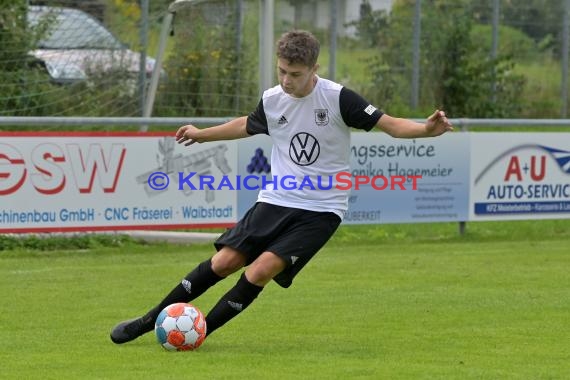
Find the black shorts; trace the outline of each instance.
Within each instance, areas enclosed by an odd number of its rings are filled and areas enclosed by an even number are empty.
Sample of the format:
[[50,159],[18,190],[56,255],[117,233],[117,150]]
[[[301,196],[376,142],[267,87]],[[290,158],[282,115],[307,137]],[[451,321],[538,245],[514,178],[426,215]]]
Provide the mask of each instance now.
[[228,246],[246,255],[247,259],[246,265],[250,264],[265,251],[271,251],[286,261],[287,267],[273,279],[285,289],[292,284],[293,279],[300,271],[330,238],[338,227],[341,221],[339,216],[331,212],[319,212],[280,206],[259,202],[253,206],[237,224],[219,237],[214,244],[218,252],[223,246]]

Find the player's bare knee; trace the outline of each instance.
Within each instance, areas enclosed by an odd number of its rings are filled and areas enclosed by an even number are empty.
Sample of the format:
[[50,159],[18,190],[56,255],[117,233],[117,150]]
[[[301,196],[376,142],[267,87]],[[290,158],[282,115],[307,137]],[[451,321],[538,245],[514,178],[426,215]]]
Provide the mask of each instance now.
[[269,282],[286,267],[286,263],[282,258],[271,252],[265,252],[257,258],[246,270],[245,274],[248,281],[258,286],[264,286]]
[[219,251],[212,257],[212,270],[218,275],[222,277],[226,277],[230,275],[238,270],[244,266],[246,262],[246,256],[232,248],[228,247],[224,247]]

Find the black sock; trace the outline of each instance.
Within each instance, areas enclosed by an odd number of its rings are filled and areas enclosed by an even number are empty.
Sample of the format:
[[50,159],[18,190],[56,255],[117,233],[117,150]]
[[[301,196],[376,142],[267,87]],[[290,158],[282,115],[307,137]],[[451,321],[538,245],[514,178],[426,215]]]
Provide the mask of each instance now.
[[194,270],[187,274],[185,278],[155,307],[143,316],[143,322],[146,328],[152,330],[154,327],[154,323],[160,312],[167,306],[174,303],[183,302],[188,302],[196,298],[205,292],[209,288],[224,278],[219,276],[212,270],[210,258],[197,266]]
[[242,274],[236,285],[225,294],[211,310],[206,317],[207,335],[209,335],[214,331],[236,316],[242,311],[246,309],[255,299],[264,288],[253,284],[248,281],[244,274]]

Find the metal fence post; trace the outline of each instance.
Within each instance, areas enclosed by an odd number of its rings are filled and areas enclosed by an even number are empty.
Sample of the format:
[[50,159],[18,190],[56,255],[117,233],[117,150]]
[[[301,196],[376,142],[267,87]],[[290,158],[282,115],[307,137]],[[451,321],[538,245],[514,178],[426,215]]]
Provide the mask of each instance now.
[[336,67],[337,45],[337,40],[338,28],[337,24],[338,20],[338,12],[339,0],[332,0],[331,5],[330,12],[331,10],[330,19],[330,39],[329,62],[329,73],[328,78],[334,82],[336,75]]
[[140,53],[139,68],[138,85],[140,101],[141,116],[145,116],[144,115],[146,92],[146,64],[148,43],[149,15],[149,0],[141,0],[141,16],[139,29],[140,35]]
[[[494,0],[493,3],[492,29],[492,36],[491,57],[494,61],[498,56],[499,34],[500,0]],[[496,100],[496,70],[494,65],[493,68],[493,79],[491,93],[491,98],[494,103]]]
[[413,28],[413,42],[412,61],[413,65],[412,70],[411,93],[411,105],[412,109],[416,109],[418,105],[419,101],[420,73],[420,50],[421,28],[421,0],[415,0],[415,6]]
[[259,38],[260,42],[259,61],[259,73],[260,71],[259,86],[260,94],[262,94],[265,89],[272,87],[273,81],[273,49],[274,27],[274,23],[273,19],[274,15],[274,0],[260,0],[260,9]]
[[[147,118],[151,116],[158,86],[158,83],[162,68],[162,63],[167,42],[168,34],[170,32],[174,16],[172,12],[167,12],[163,20],[159,43],[158,53],[156,57],[156,61],[148,91],[143,112],[143,118]],[[148,129],[148,125],[141,125],[140,131],[145,133]]]
[[570,0],[566,0],[564,5],[563,20],[562,45],[562,57],[561,62],[562,66],[561,91],[561,117],[566,119],[567,115],[568,95],[568,76],[569,54],[569,36],[570,22],[569,18],[570,8]]
[[236,0],[236,21],[236,54],[237,58],[236,65],[236,82],[237,84],[235,94],[235,101],[234,110],[237,115],[239,113],[240,105],[240,88],[239,84],[241,79],[241,60],[243,40],[243,0]]

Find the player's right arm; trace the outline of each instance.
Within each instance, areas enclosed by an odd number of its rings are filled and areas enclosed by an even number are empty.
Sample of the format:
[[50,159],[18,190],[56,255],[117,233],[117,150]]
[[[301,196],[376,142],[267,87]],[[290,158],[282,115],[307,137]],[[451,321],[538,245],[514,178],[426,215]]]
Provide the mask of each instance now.
[[200,143],[212,141],[226,140],[230,140],[242,138],[251,136],[246,129],[248,116],[244,116],[232,120],[226,123],[216,126],[201,129],[191,125],[185,125],[179,128],[176,133],[176,140],[179,144],[183,143],[187,146],[196,143]]

